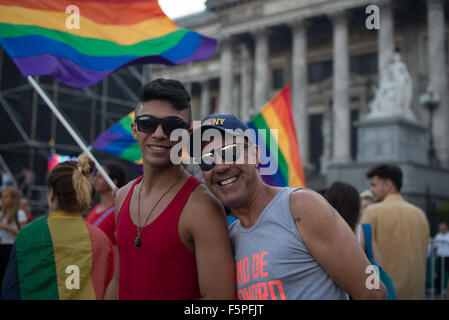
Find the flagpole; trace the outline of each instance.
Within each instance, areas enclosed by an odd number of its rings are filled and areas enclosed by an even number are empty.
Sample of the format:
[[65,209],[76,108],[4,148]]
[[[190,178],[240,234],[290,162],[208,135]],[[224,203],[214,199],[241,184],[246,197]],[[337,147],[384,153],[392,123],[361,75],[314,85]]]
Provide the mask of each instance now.
[[46,103],[47,105],[68,131],[69,133],[80,147],[84,153],[85,153],[93,160],[95,164],[97,169],[114,192],[117,191],[117,187],[108,175],[103,168],[90,151],[89,149],[80,138],[54,104],[49,98],[40,86],[34,79],[33,77],[29,76],[27,78],[28,81],[38,93],[41,97]]

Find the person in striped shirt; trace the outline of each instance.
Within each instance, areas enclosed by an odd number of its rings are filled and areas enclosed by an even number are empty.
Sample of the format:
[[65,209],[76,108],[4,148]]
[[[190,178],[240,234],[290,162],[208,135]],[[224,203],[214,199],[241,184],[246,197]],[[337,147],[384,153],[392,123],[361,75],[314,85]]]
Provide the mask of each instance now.
[[78,163],[70,161],[58,164],[50,173],[47,184],[48,188],[47,197],[49,205],[49,214],[39,218],[26,225],[19,233],[13,247],[2,285],[2,299],[13,300],[84,300],[103,299],[107,287],[113,277],[115,264],[114,250],[109,239],[103,231],[83,220],[82,215],[89,210],[95,191],[91,175],[95,166],[92,160],[85,155],[80,155]]

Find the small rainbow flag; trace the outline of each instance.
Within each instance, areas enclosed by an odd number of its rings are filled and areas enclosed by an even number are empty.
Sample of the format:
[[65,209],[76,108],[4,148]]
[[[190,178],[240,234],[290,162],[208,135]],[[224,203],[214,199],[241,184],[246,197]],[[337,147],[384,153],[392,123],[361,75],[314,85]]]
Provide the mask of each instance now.
[[51,171],[57,164],[62,163],[68,161],[73,161],[77,162],[78,161],[78,157],[74,157],[67,155],[62,155],[54,153],[50,155],[48,159],[48,165],[47,167],[48,171]]
[[[133,122],[135,117],[134,110],[111,127],[106,131],[100,134],[100,136],[93,142],[92,146],[93,148],[106,153],[111,154],[134,163],[139,166],[143,165],[142,154],[138,143],[133,137],[131,129],[131,122]],[[186,146],[183,146],[182,161],[189,161],[189,156],[186,150]],[[140,168],[136,169],[140,171]]]
[[[275,186],[305,187],[306,183],[301,160],[300,153],[292,111],[290,90],[290,86],[288,85],[273,98],[262,108],[258,114],[254,116],[248,124],[249,128],[255,129],[258,133],[257,138],[257,143],[262,151],[267,153],[266,155],[269,163],[261,165],[266,167],[271,166],[277,166],[276,174],[270,175],[262,175],[263,180],[268,184]],[[270,132],[270,129],[277,129],[278,134],[277,141]]]
[[135,115],[133,111],[126,116],[103,133],[96,139],[92,145],[93,148],[106,153],[111,154],[134,163],[138,165],[142,165],[142,154],[138,143],[133,137],[131,129],[131,124],[134,120]]
[[84,221],[80,215],[74,215],[61,211],[57,211],[37,219],[25,226],[19,233],[16,239],[8,266],[5,273],[5,279],[2,290],[2,297],[6,299],[39,300],[78,300],[103,299],[106,288],[113,276],[114,270],[114,255],[113,248],[107,236],[97,228]]
[[182,64],[211,57],[215,50],[217,43],[216,39],[206,37],[198,33],[177,27],[162,11],[157,0],[0,0],[0,43],[24,75],[40,76],[49,74],[65,84],[75,87],[83,87],[90,86],[100,81],[116,69],[129,65],[150,63],[175,64]]

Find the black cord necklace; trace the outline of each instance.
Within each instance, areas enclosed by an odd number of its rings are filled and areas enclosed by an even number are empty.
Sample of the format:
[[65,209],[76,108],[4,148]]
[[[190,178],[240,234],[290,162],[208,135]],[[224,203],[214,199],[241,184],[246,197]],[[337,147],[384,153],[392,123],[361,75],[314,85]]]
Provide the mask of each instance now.
[[153,207],[150,212],[148,216],[147,216],[143,225],[140,225],[140,212],[141,192],[143,184],[143,180],[142,178],[141,185],[139,190],[138,203],[138,221],[137,232],[137,236],[135,239],[134,245],[137,247],[140,247],[142,242],[141,237],[141,233],[144,226],[145,226],[157,205],[162,199],[179,181],[182,175],[182,170],[181,170],[176,180],[164,193],[159,199]]

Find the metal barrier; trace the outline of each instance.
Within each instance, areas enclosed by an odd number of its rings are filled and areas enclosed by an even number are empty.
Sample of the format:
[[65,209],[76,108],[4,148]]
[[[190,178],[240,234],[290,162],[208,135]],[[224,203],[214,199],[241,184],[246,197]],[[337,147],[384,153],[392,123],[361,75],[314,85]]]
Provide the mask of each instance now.
[[[436,272],[435,268],[437,261],[437,247],[440,245],[447,246],[449,249],[449,242],[442,240],[432,240],[429,245],[430,245],[430,280],[431,284],[430,291],[430,299],[434,301],[436,293],[438,296],[438,292],[436,292],[435,283],[435,272]],[[445,297],[446,290],[445,281],[445,259],[441,259],[440,266],[441,264],[440,275],[440,292],[439,296],[442,301]]]

